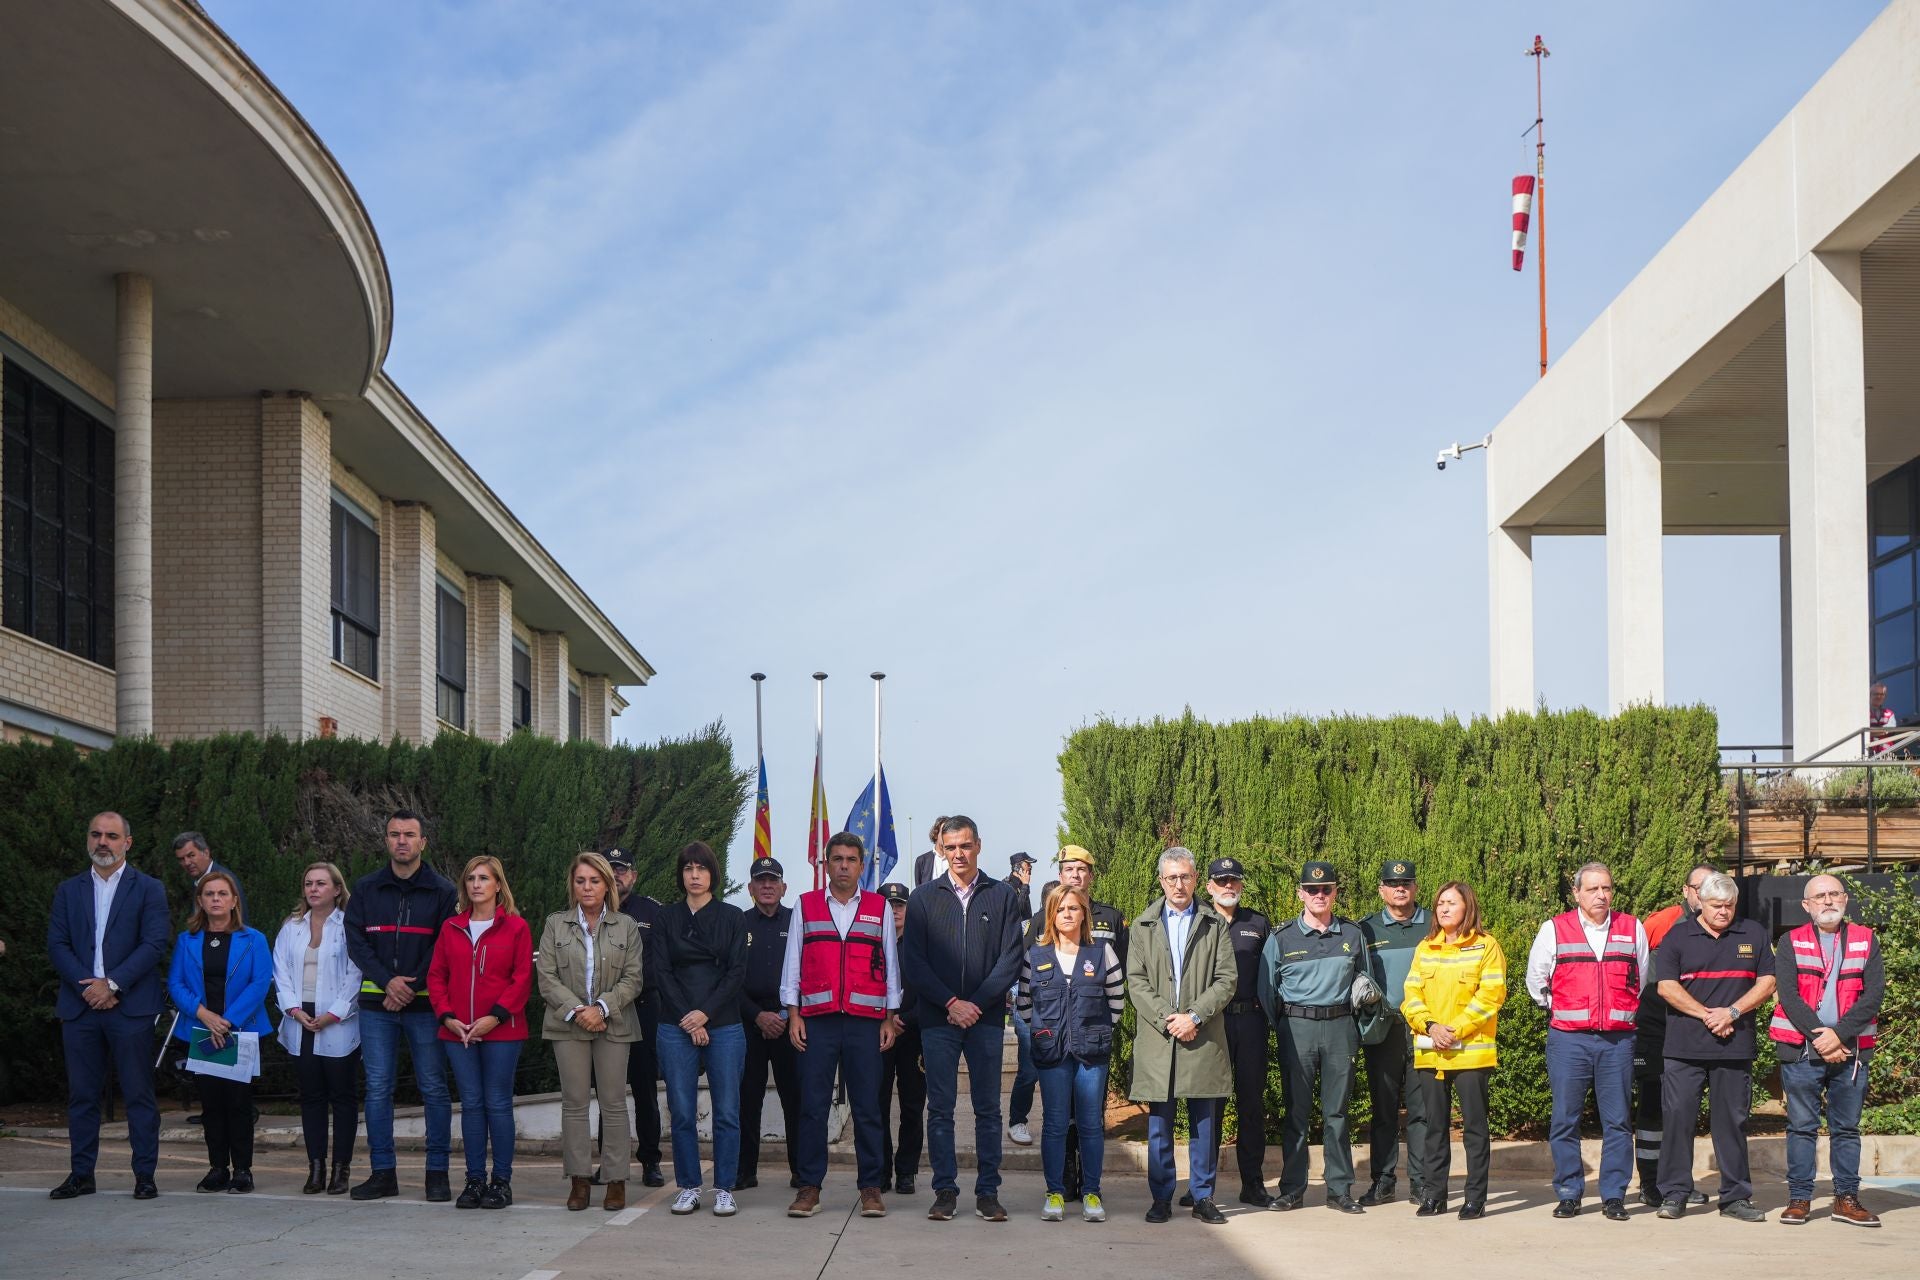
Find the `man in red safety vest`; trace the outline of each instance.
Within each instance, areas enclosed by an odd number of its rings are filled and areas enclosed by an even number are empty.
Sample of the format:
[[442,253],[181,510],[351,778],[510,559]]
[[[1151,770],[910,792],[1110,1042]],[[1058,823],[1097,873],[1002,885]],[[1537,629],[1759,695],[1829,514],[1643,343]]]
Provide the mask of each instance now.
[[800,1096],[799,1132],[788,1137],[796,1145],[799,1188],[787,1216],[812,1217],[818,1210],[827,1164],[827,1131],[837,1072],[843,1075],[853,1122],[861,1216],[880,1217],[887,1213],[882,1195],[887,1166],[879,1104],[882,1056],[899,1033],[900,976],[890,910],[882,895],[859,888],[866,852],[860,836],[844,832],[831,837],[825,852],[827,888],[802,894],[790,930],[781,980],[781,999],[788,1009],[788,1034],[799,1055]]

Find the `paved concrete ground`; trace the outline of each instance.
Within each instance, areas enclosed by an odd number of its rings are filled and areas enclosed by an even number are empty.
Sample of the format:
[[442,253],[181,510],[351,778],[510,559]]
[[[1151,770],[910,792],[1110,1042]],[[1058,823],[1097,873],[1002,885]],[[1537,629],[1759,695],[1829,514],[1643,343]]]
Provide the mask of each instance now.
[[[1770,1276],[1794,1271],[1911,1278],[1920,1237],[1920,1197],[1875,1188],[1867,1198],[1887,1222],[1878,1232],[1841,1227],[1823,1218],[1799,1229],[1737,1223],[1699,1212],[1680,1222],[1660,1222],[1636,1204],[1631,1224],[1608,1223],[1591,1211],[1568,1223],[1551,1219],[1547,1192],[1538,1180],[1496,1182],[1485,1221],[1417,1220],[1403,1203],[1349,1218],[1318,1206],[1280,1215],[1228,1205],[1230,1224],[1210,1229],[1183,1215],[1164,1227],[1145,1225],[1146,1182],[1133,1176],[1107,1178],[1108,1224],[1042,1224],[1036,1217],[1044,1186],[1035,1173],[1011,1173],[1002,1194],[1014,1220],[991,1226],[967,1215],[945,1225],[924,1220],[928,1186],[879,1221],[856,1217],[850,1176],[834,1170],[816,1219],[787,1220],[785,1178],[768,1164],[763,1187],[743,1193],[737,1218],[669,1216],[669,1188],[644,1193],[625,1214],[567,1213],[558,1160],[534,1155],[517,1163],[513,1209],[465,1212],[419,1200],[419,1157],[402,1155],[403,1199],[366,1204],[298,1193],[305,1167],[299,1152],[263,1151],[255,1162],[260,1191],[246,1197],[195,1194],[190,1188],[204,1170],[201,1151],[188,1144],[163,1144],[159,1201],[133,1202],[124,1142],[103,1147],[100,1195],[61,1204],[44,1198],[68,1167],[64,1140],[0,1138],[0,1276],[162,1280],[270,1274],[277,1279],[539,1280],[628,1280],[636,1274],[774,1280],[889,1275],[1008,1279],[1052,1273],[1103,1280],[1378,1276],[1383,1266],[1360,1257],[1402,1259],[1407,1269],[1472,1274],[1476,1280],[1637,1273]],[[1778,1188],[1767,1187],[1759,1203],[1776,1214],[1783,1201]]]

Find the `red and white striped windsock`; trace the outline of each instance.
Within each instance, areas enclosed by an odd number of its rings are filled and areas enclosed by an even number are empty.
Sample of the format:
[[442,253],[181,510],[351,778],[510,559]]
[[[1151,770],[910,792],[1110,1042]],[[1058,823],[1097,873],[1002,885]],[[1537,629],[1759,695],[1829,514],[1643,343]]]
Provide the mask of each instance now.
[[1534,197],[1536,180],[1534,176],[1522,175],[1514,178],[1512,182],[1512,267],[1515,272],[1522,271],[1524,253]]

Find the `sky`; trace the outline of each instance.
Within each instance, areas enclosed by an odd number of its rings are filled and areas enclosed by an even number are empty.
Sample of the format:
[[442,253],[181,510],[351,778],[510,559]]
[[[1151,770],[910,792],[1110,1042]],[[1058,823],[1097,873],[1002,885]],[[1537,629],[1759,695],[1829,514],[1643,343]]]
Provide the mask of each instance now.
[[[660,673],[615,723],[620,738],[646,742],[724,721],[743,768],[754,761],[753,671],[763,671],[775,853],[803,880],[816,670],[826,671],[826,782],[837,827],[873,771],[872,671],[886,672],[885,756],[905,866],[940,813],[970,813],[996,875],[1014,850],[1050,853],[1062,812],[1057,757],[1072,730],[1100,717],[1485,713],[1488,697],[1484,470],[1477,455],[1437,473],[1435,450],[1490,431],[1536,377],[1535,283],[1509,267],[1509,181],[1532,167],[1533,34],[1545,35],[1551,347],[1563,351],[1875,16],[1879,2],[1326,3],[764,4],[202,0],[330,147],[368,208],[392,273],[396,322],[386,369]],[[1725,741],[1779,741],[1778,558],[1775,539],[1666,539],[1667,699],[1715,706]],[[1598,537],[1536,540],[1536,681],[1548,707],[1606,706],[1604,546]],[[728,868],[743,880],[751,844],[745,815]]]

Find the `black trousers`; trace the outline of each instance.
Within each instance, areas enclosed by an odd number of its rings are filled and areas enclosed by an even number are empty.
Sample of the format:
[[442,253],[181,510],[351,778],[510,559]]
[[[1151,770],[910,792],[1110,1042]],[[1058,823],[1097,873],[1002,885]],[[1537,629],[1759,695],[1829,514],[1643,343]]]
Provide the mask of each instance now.
[[203,1126],[209,1161],[211,1168],[250,1172],[254,1145],[252,1081],[233,1081],[202,1075],[196,1082],[203,1105]]
[[658,1099],[659,1076],[657,1053],[658,1006],[640,1010],[640,1039],[631,1044],[627,1067],[628,1083],[633,1096],[632,1114],[636,1139],[635,1160],[644,1166],[657,1166],[663,1161],[660,1145],[662,1128]]
[[765,1097],[770,1069],[783,1116],[789,1172],[798,1177],[799,1165],[796,1137],[800,1120],[800,1087],[798,1054],[785,1036],[768,1039],[750,1019],[742,1026],[747,1047],[740,1087],[740,1146],[738,1168],[740,1177],[755,1177],[759,1158]]
[[1694,1139],[1702,1093],[1708,1093],[1711,1140],[1720,1174],[1719,1205],[1752,1198],[1747,1139],[1747,1126],[1751,1103],[1751,1060],[1698,1060],[1665,1058],[1662,1081],[1662,1104],[1665,1116],[1660,1158],[1659,1189],[1663,1199],[1684,1198],[1694,1190],[1692,1172]]
[[[329,1116],[332,1121],[332,1163],[350,1164],[358,1127],[358,1109],[356,1101],[356,1080],[360,1057],[358,1048],[343,1057],[323,1057],[314,1052],[314,1032],[301,1030],[301,1052],[295,1063],[306,1153],[310,1161],[328,1160]],[[314,1006],[305,1003],[302,1008],[312,1016]]]
[[1397,1179],[1400,1120],[1403,1105],[1407,1115],[1406,1131],[1409,1185],[1416,1201],[1425,1197],[1426,1185],[1422,1179],[1422,1155],[1428,1134],[1423,1099],[1413,1067],[1411,1033],[1403,1018],[1391,1018],[1388,1032],[1379,1044],[1362,1045],[1366,1065],[1372,1119],[1370,1125],[1370,1176],[1374,1184],[1393,1184]]
[[[926,1080],[922,1061],[920,1032],[917,1024],[907,1024],[891,1049],[883,1053],[880,1089],[880,1105],[885,1183],[917,1176],[924,1145],[925,1130]],[[892,1128],[892,1099],[897,1089],[899,1099],[900,1128],[896,1147]]]
[[1663,1059],[1658,1055],[1643,1055],[1637,1047],[1634,1062],[1634,1095],[1633,1120],[1635,1157],[1642,1192],[1658,1194],[1660,1153],[1663,1139],[1664,1113],[1662,1102],[1663,1080]]
[[[1265,1014],[1257,1008],[1245,1013],[1227,1013],[1225,1020],[1226,1039],[1233,1081],[1233,1096],[1237,1114],[1236,1157],[1242,1191],[1264,1192],[1265,1188],[1263,1168],[1267,1150],[1265,1091],[1271,1044],[1271,1026]],[[1217,1183],[1219,1175],[1219,1148],[1222,1142],[1222,1126],[1215,1124],[1215,1173]]]
[[1468,1203],[1483,1204],[1488,1196],[1490,1162],[1489,1089],[1492,1067],[1449,1071],[1443,1080],[1435,1070],[1417,1069],[1413,1086],[1427,1121],[1420,1150],[1409,1149],[1409,1180],[1429,1197],[1444,1198],[1449,1185],[1451,1158],[1450,1116],[1456,1100],[1461,1114],[1467,1170],[1463,1199]]

